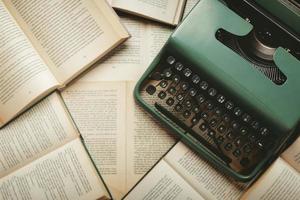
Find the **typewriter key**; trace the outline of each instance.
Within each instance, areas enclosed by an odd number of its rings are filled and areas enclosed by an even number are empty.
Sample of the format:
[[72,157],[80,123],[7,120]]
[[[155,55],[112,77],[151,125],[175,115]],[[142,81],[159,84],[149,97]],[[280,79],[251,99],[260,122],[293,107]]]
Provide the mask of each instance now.
[[217,92],[217,90],[213,88],[211,88],[208,90],[208,94],[213,97],[216,96]]
[[178,71],[181,71],[183,68],[184,67],[181,63],[177,62],[175,65],[175,69]]
[[192,73],[192,72],[189,68],[185,68],[187,69],[184,69],[183,73],[185,77],[190,77]]
[[201,89],[203,90],[207,90],[208,86],[208,83],[206,81],[202,81],[200,84]]
[[235,149],[237,150],[233,151],[233,155],[236,157],[239,157],[241,155],[241,151],[239,149]]
[[150,85],[146,88],[146,92],[151,95],[153,95],[156,91],[156,87],[152,85]]
[[172,106],[174,103],[175,102],[173,98],[168,98],[166,102],[167,105]]
[[200,81],[200,77],[198,75],[194,75],[192,78],[192,82],[195,84],[198,84]]
[[162,92],[159,92],[158,96],[160,99],[164,99],[166,97],[166,93],[164,91],[160,91]]
[[176,89],[175,87],[170,87],[168,90],[168,91],[171,95],[175,95],[177,90]]
[[170,65],[174,64],[176,60],[175,59],[173,56],[169,56],[167,59],[167,63],[171,64]]

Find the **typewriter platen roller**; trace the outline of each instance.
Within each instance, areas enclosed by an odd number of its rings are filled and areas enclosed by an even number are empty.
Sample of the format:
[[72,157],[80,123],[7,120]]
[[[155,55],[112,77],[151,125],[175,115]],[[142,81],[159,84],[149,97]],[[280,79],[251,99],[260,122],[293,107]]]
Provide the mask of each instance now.
[[[296,32],[292,32],[275,22],[251,1],[232,1],[202,0],[193,10],[172,35],[164,47],[136,86],[135,95],[137,101],[153,115],[168,125],[187,144],[221,170],[241,181],[249,181],[260,174],[297,134],[300,116],[300,82],[299,39]],[[286,36],[286,43],[282,40],[273,42],[267,35],[271,33]],[[256,46],[260,46],[258,50],[247,51]],[[250,45],[249,49],[242,46]]]

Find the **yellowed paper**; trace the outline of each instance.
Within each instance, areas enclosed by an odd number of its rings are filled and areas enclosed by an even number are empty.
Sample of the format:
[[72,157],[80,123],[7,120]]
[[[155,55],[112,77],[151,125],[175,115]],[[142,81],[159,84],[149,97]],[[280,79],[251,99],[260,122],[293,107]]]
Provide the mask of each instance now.
[[159,199],[186,200],[204,200],[204,198],[192,187],[185,181],[184,177],[182,177],[167,163],[163,160],[155,166],[155,167],[133,190],[133,191],[128,194],[124,200],[131,200],[142,199],[146,200]]
[[0,30],[0,50],[0,66],[1,64],[0,73],[0,127],[6,123],[18,114],[35,99],[43,93],[47,92],[51,88],[55,88],[58,84],[58,83],[36,51],[26,36],[18,26],[16,22],[6,8],[2,1],[0,3],[0,21],[1,25]]
[[121,22],[125,25],[132,36],[128,41],[113,51],[101,61],[97,62],[89,72],[79,79],[79,81],[125,81],[123,80],[137,81],[141,76],[159,51],[167,40],[171,33],[172,29],[166,26],[160,24],[149,22],[145,20],[138,18],[126,15],[121,16]]
[[70,112],[79,128],[80,131],[85,139],[87,147],[98,168],[116,199],[123,197],[128,191],[153,165],[175,142],[173,138],[151,118],[145,112],[135,105],[133,97],[133,89],[134,83],[122,82],[78,82],[65,90],[62,95]]
[[111,0],[110,2],[113,7],[142,16],[148,18],[174,25],[177,25],[180,20],[181,15],[184,9],[185,0],[171,0],[173,1],[165,0]]
[[41,1],[37,2],[32,0],[24,1],[18,1],[4,0],[7,6],[25,32],[40,54],[47,63],[53,73],[62,86],[64,85],[113,48],[129,37],[123,26],[119,23],[117,18],[110,7],[106,3],[106,1],[102,0],[96,2],[92,0],[67,0]]
[[290,200],[299,200],[300,194],[300,177],[299,173],[295,169],[290,166],[282,159],[278,158],[266,172],[260,178],[241,199],[246,200],[281,200],[285,199]]
[[5,177],[0,180],[0,199],[17,199],[21,197],[29,199],[38,199],[42,200],[51,199],[98,199],[105,196],[109,196],[101,180],[95,170],[80,140],[81,139],[76,139],[31,163],[11,174]]
[[182,143],[178,142],[172,149],[164,158],[165,161],[193,187],[197,191],[206,199],[229,200],[239,199],[245,190],[245,185],[242,185],[230,178],[221,173],[210,164],[202,159],[194,152],[189,148]]
[[281,157],[295,169],[300,173],[300,137],[281,155]]
[[78,133],[67,113],[59,95],[54,93],[29,110],[14,121],[0,130],[0,141],[1,139],[0,148],[0,178],[20,168],[38,158],[63,145],[77,137],[78,137]]

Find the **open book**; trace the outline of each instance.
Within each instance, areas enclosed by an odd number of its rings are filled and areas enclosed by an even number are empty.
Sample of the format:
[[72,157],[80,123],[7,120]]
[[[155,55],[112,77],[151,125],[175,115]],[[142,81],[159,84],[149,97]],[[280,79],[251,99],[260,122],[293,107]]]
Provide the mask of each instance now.
[[241,185],[223,174],[220,173],[208,163],[202,160],[197,154],[192,151],[182,143],[178,142],[162,159],[140,182],[125,198],[127,200],[137,200],[142,199],[146,200],[155,199],[169,199],[180,200],[184,199],[195,200],[207,199],[230,200],[239,199],[245,189],[246,185]]
[[220,173],[191,150],[182,143],[178,142],[139,183],[135,187],[125,198],[125,200],[137,200],[142,199],[146,200],[155,199],[176,199],[180,200],[184,199],[195,200],[201,199],[210,200],[236,200],[240,199],[249,200],[280,200],[285,199],[294,200],[298,200],[300,196],[300,175],[298,170],[300,164],[299,160],[300,150],[300,138],[299,140],[289,149],[251,186],[235,182],[225,175]]
[[150,118],[149,114],[135,104],[133,95],[134,82],[126,82],[122,81],[116,82],[85,82],[77,81],[75,84],[67,88],[62,93],[63,98],[70,112],[84,139],[86,146],[115,200],[121,199],[160,158],[167,152],[169,148],[175,144],[175,139],[169,135],[164,127],[161,127],[159,123]]
[[105,186],[82,142],[81,138],[68,113],[61,98],[57,93],[53,93],[23,114],[14,121],[0,130],[0,199],[31,199],[39,199],[43,200],[58,199],[109,199],[110,195]]
[[137,81],[145,71],[151,62],[165,43],[172,32],[173,28],[165,25],[166,26],[125,13],[119,15],[122,23],[126,26],[132,37],[126,42],[119,46],[98,62],[83,76],[82,75],[78,81],[94,81],[98,82],[105,81],[122,81],[124,80]]
[[186,0],[108,0],[113,7],[120,10],[138,15],[144,17],[158,21],[173,25],[177,25],[180,21],[182,17],[185,6]]
[[280,200],[284,199],[293,200],[300,200],[300,136],[270,167],[243,196],[242,200],[261,200]]
[[121,24],[117,16],[105,0],[66,0],[36,1],[30,0],[24,1],[2,0],[0,2],[0,50],[0,127],[55,89],[64,87],[68,83],[88,67],[109,51],[129,37],[128,33]]

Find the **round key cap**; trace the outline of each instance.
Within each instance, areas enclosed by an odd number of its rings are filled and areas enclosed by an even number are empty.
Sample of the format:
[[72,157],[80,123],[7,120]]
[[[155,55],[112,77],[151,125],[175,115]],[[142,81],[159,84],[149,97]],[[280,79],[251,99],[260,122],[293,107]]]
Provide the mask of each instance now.
[[267,128],[263,127],[262,129],[261,127],[260,133],[263,137],[264,136],[268,135],[269,131]]
[[243,114],[242,118],[244,122],[249,123],[251,119],[251,116],[249,114],[245,113],[246,114]]
[[176,60],[175,59],[173,56],[169,56],[167,59],[167,63],[171,65],[175,63]]
[[194,125],[198,123],[199,122],[199,118],[198,120],[195,116],[193,119],[192,117],[191,123]]
[[172,98],[168,98],[166,102],[167,105],[172,106],[174,104],[175,100]]
[[183,113],[183,115],[185,118],[189,118],[191,114],[191,112],[187,110]]
[[206,112],[202,112],[201,115],[202,120],[203,119],[207,119],[208,118],[208,114]]
[[217,120],[215,119],[211,119],[209,123],[211,127],[215,127],[217,124]]
[[217,101],[222,104],[223,103],[225,102],[225,97],[222,95],[218,95],[217,97]]
[[259,129],[259,122],[255,121],[253,121],[251,125],[252,125],[252,128],[256,130]]
[[214,112],[215,112],[216,115],[219,116],[222,114],[222,110],[221,109],[217,107]]
[[215,132],[213,130],[209,130],[207,134],[208,134],[209,137],[213,138],[215,136]]
[[231,101],[227,101],[225,104],[225,108],[227,108],[229,110],[233,109],[234,105]]
[[236,157],[239,157],[241,155],[241,151],[239,149],[235,149],[237,150],[233,151],[233,155]]
[[218,127],[218,131],[222,134],[225,133],[226,129],[227,128],[223,125],[221,125]]
[[166,93],[164,91],[160,91],[162,92],[159,92],[158,96],[160,99],[164,99],[166,97]]
[[197,114],[198,113],[200,112],[200,108],[197,106],[196,105],[193,109],[193,112]]
[[208,127],[205,123],[202,123],[199,127],[199,128],[201,131],[205,131],[209,128]]
[[207,101],[206,104],[206,106],[208,110],[212,110],[214,108],[214,104],[210,101]]
[[229,121],[230,123],[230,119],[231,120],[229,115],[228,114],[224,114],[223,117],[224,121],[228,123]]
[[219,145],[223,143],[224,141],[224,137],[220,136],[217,138],[217,142]]
[[179,75],[174,75],[173,80],[174,83],[179,83],[181,78],[180,77]]
[[238,129],[239,128],[239,124],[235,121],[233,121],[232,124],[232,128],[234,129]]
[[183,73],[185,77],[190,77],[192,75],[192,71],[188,68],[187,68],[183,70]]
[[183,108],[184,107],[180,104],[177,104],[175,107],[175,111],[180,112]]
[[205,97],[203,95],[200,95],[196,96],[196,99],[199,104],[201,104],[205,101]]
[[178,101],[182,101],[184,99],[184,95],[182,94],[178,94],[176,97]]
[[217,90],[213,88],[211,88],[208,90],[208,94],[213,97],[216,96],[217,92]]
[[197,93],[196,89],[192,88],[189,90],[189,95],[193,97],[197,94]]
[[185,91],[189,88],[189,84],[187,82],[183,82],[181,86],[182,90]]
[[195,84],[198,84],[200,81],[200,77],[198,75],[194,75],[192,78],[192,82]]
[[237,106],[234,110],[234,114],[237,116],[241,116],[242,112],[242,110],[238,107]]
[[176,93],[176,88],[174,87],[170,87],[168,90],[168,91],[171,95],[175,95]]
[[168,84],[168,82],[164,80],[162,81],[161,81],[159,85],[163,88],[166,88]]
[[227,143],[225,146],[225,150],[230,151],[233,147],[234,146],[230,143]]
[[248,130],[244,127],[242,127],[240,131],[241,135],[244,136],[248,133]]
[[184,67],[181,63],[177,62],[175,65],[175,69],[178,71],[181,71],[183,68]]
[[170,78],[172,75],[172,70],[169,68],[168,68],[164,70],[163,73],[166,78]]
[[206,90],[208,87],[208,83],[206,81],[202,81],[200,84],[200,88],[203,90]]
[[234,142],[237,147],[239,147],[240,146],[242,142],[240,138],[239,138],[234,141],[236,142]]
[[147,86],[146,91],[148,94],[153,95],[156,91],[156,87],[152,85],[148,85],[150,86]]
[[192,106],[192,102],[190,100],[186,100],[188,101],[185,101],[185,105],[189,110]]
[[259,140],[257,143],[257,145],[259,148],[259,149],[263,150],[265,146],[265,144],[263,140]]

